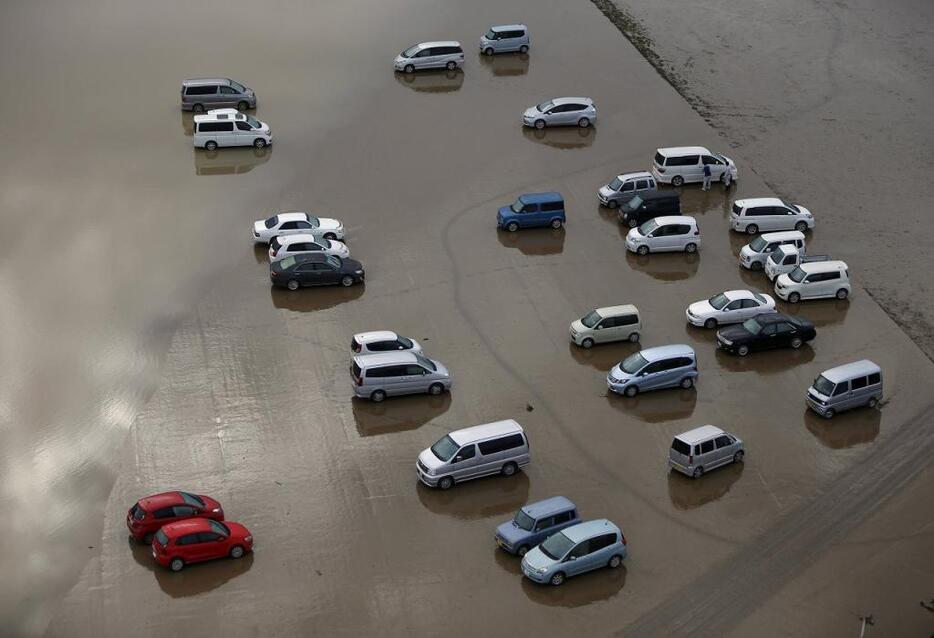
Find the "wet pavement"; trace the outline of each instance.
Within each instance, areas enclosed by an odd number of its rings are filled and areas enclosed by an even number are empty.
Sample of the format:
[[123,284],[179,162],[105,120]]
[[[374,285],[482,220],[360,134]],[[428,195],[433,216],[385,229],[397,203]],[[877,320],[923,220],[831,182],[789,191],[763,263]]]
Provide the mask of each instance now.
[[[737,152],[741,179],[730,193],[683,188],[683,208],[698,216],[704,245],[698,255],[627,256],[615,215],[597,206],[595,190],[619,171],[646,168],[657,145],[726,145],[591,6],[517,0],[507,7],[485,0],[438,11],[428,1],[277,8],[264,14],[261,32],[248,5],[224,13],[224,28],[247,36],[206,47],[202,26],[218,12],[185,4],[109,6],[94,23],[76,19],[88,9],[58,4],[69,32],[46,22],[47,9],[24,3],[3,8],[0,47],[32,55],[32,77],[1,55],[0,78],[32,87],[28,99],[0,107],[25,122],[12,133],[17,151],[0,169],[4,226],[30,219],[3,259],[3,506],[20,514],[0,522],[1,568],[25,577],[0,589],[3,623],[16,634],[89,635],[162,634],[340,635],[563,631],[609,634],[637,621],[658,629],[652,613],[674,593],[770,537],[778,550],[793,536],[784,531],[859,465],[868,477],[884,478],[881,463],[906,440],[922,453],[932,445],[915,417],[927,408],[931,363],[857,284],[850,301],[810,302],[792,310],[815,321],[819,335],[809,348],[736,360],[716,353],[711,332],[686,327],[682,310],[692,301],[738,286],[767,290],[765,278],[740,271],[735,257],[746,238],[730,235],[726,222],[732,198],[769,192]],[[630,542],[625,568],[580,576],[559,589],[536,587],[521,578],[517,561],[494,549],[492,529],[525,502],[558,494],[574,499],[585,517],[609,517],[621,526]],[[257,539],[253,557],[198,565],[174,575],[153,567],[144,548],[126,541],[125,511],[141,495],[181,487],[215,496]],[[305,209],[344,220],[352,254],[367,268],[367,284],[344,290],[270,291],[265,253],[249,242],[249,223],[278,209]],[[701,377],[696,390],[658,392],[629,400],[607,394],[605,372],[637,347],[626,343],[581,351],[568,344],[567,324],[594,306],[637,303],[644,319],[643,347],[682,341],[697,349]],[[514,479],[482,479],[441,492],[418,485],[413,466],[416,454],[449,430],[503,418],[516,418],[529,432],[534,462]],[[416,338],[455,375],[450,396],[403,398],[376,405],[351,399],[347,343],[352,332],[387,327]],[[225,149],[211,155],[191,149],[190,120],[176,111],[179,79],[219,72],[231,74],[259,92],[258,118],[271,124],[276,142],[265,153]],[[884,366],[887,402],[882,409],[842,415],[829,424],[804,410],[805,387],[825,367],[866,356]],[[744,438],[748,461],[693,482],[665,472],[666,450],[674,433],[712,422]],[[524,191],[560,190],[569,209],[567,229],[497,233],[494,210]],[[560,94],[590,94],[601,112],[594,130],[522,131],[518,117],[526,106]],[[421,38],[460,38],[468,54],[464,72],[397,77],[388,63],[397,51]],[[505,16],[535,16],[531,54],[485,60],[471,50],[476,37]],[[907,515],[877,524],[879,535],[926,524]],[[365,10],[369,19],[354,49],[343,36]],[[61,252],[34,252],[54,227],[61,233]],[[867,520],[875,501],[846,510],[850,527]],[[783,571],[757,593],[767,597],[787,580]],[[831,232],[820,225],[811,244],[820,252]],[[59,85],[77,98],[59,103],[50,87]],[[790,550],[790,570],[813,564]]]

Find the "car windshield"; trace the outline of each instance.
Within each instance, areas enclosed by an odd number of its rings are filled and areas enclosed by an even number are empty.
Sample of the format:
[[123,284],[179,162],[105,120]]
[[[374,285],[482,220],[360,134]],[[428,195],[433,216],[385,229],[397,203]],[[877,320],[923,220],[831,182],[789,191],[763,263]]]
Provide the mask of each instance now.
[[553,101],[548,101],[537,105],[536,108],[539,112],[545,112],[553,107]]
[[261,128],[262,126],[261,122],[249,115],[245,115],[245,118],[252,128],[257,129]]
[[797,266],[789,275],[790,279],[796,283],[800,283],[805,278],[807,274],[804,270]]
[[529,516],[523,511],[519,510],[516,514],[513,521],[518,527],[524,530],[528,531],[532,530],[535,522],[534,519]]
[[592,328],[603,318],[594,310],[589,313],[581,319],[581,323],[588,328]]
[[513,212],[519,213],[523,210],[524,204],[520,197],[510,207]]
[[783,250],[775,250],[770,253],[769,261],[773,263],[778,264],[783,260],[786,255]]
[[307,215],[307,221],[314,227],[318,227],[322,224],[320,224],[320,219],[316,217],[309,215]]
[[277,225],[278,221],[278,216],[274,216],[265,220],[264,224],[267,229],[273,228]]
[[400,55],[405,58],[410,58],[414,56],[419,50],[419,45],[415,45],[405,50]]
[[796,212],[796,213],[800,213],[801,212],[798,206],[797,205],[786,202],[783,199],[783,204],[790,209]]
[[213,531],[226,537],[230,535],[230,531],[228,527],[222,523],[214,520],[208,519],[208,522]]
[[336,269],[340,269],[342,265],[342,260],[338,257],[334,255],[328,255],[327,258],[327,262],[332,265]]
[[246,92],[246,88],[242,85],[237,82],[231,80],[230,83],[231,88],[232,88],[237,91],[237,92],[242,93]]
[[835,384],[820,374],[814,381],[813,386],[816,391],[826,396],[830,396],[832,394]]
[[445,436],[434,444],[430,449],[433,454],[441,461],[446,462],[451,459],[461,446],[456,444],[450,436]]
[[711,153],[712,156],[720,161],[724,164],[728,164],[728,162],[724,156],[715,153]]
[[146,513],[137,503],[132,509],[132,515],[135,520],[139,521],[145,518]]
[[574,542],[569,539],[562,531],[551,536],[539,546],[540,550],[553,560],[559,560],[574,546]]
[[757,236],[749,245],[754,252],[761,253],[766,246],[768,242],[761,236]]
[[437,367],[434,362],[427,358],[419,354],[415,354],[415,357],[419,364],[433,371],[437,371]]
[[730,301],[725,294],[721,293],[709,299],[708,301],[713,308],[717,310],[721,310]]
[[403,345],[407,349],[411,349],[414,345],[411,339],[401,336],[397,336],[397,341]]
[[198,507],[204,507],[204,502],[201,498],[196,495],[185,492],[179,492],[182,498],[186,504]]
[[639,196],[635,195],[628,201],[626,205],[628,210],[637,210],[642,204],[644,200]]
[[653,219],[648,221],[638,228],[639,232],[642,236],[647,236],[653,232],[658,228],[658,223]]
[[492,29],[490,29],[485,36],[488,40],[495,40],[497,37],[497,32]]
[[295,257],[291,256],[287,256],[278,262],[280,269],[284,270],[288,270],[292,268],[296,262]]
[[742,324],[745,329],[752,335],[758,335],[762,328],[761,324],[754,319],[755,318],[750,318]]
[[155,535],[155,539],[160,545],[164,547],[168,545],[168,538],[164,532],[160,528]]
[[611,190],[615,191],[619,191],[622,186],[624,182],[618,177],[617,177],[608,185]]
[[643,368],[648,362],[642,355],[641,353],[635,353],[627,358],[620,364],[620,368],[625,372],[629,374],[634,374]]

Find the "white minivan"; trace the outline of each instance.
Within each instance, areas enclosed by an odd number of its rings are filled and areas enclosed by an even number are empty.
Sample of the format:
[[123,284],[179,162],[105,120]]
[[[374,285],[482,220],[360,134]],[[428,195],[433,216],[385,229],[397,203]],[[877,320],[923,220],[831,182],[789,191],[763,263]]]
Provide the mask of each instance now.
[[742,248],[740,252],[740,265],[748,269],[762,271],[770,254],[782,245],[788,244],[802,250],[805,246],[805,235],[799,231],[784,231],[786,232],[764,233]]
[[657,149],[652,169],[652,173],[658,182],[680,186],[685,183],[696,182],[702,182],[704,177],[704,167],[709,165],[711,172],[711,181],[721,181],[725,172],[730,171],[732,181],[736,180],[738,175],[733,160],[725,156],[714,153],[703,147],[672,147]]
[[681,251],[694,254],[700,247],[700,235],[696,220],[689,216],[663,216],[651,219],[640,226],[629,231],[626,240],[627,249],[640,255],[646,255],[650,252],[660,252]]
[[775,292],[778,297],[791,303],[796,303],[803,299],[829,298],[846,299],[850,291],[850,284],[847,265],[844,261],[835,260],[819,262],[804,263],[797,267],[790,273],[780,275],[777,279],[775,285]]
[[246,114],[237,112],[236,109],[216,109],[201,115],[195,115],[193,119],[193,143],[195,147],[213,151],[219,147],[252,146],[256,148],[263,148],[272,142],[271,130],[268,125]]
[[814,228],[815,224],[814,218],[810,211],[804,207],[786,202],[778,198],[749,198],[735,201],[732,208],[730,222],[733,230],[753,235],[763,231],[797,230],[803,232]]
[[416,472],[419,480],[426,485],[446,490],[458,482],[495,474],[512,477],[519,468],[530,463],[530,450],[528,441],[521,425],[512,419],[452,431],[419,454],[416,464]]

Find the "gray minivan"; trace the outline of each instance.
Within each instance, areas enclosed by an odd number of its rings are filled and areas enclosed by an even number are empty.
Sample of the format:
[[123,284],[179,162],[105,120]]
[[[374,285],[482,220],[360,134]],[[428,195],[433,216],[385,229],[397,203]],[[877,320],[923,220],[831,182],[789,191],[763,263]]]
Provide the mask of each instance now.
[[417,478],[426,485],[447,490],[455,483],[493,474],[512,476],[523,466],[530,462],[530,451],[528,441],[521,426],[511,419],[453,431],[419,454],[416,464]]
[[181,106],[182,110],[202,113],[209,109],[224,107],[236,108],[241,111],[256,107],[257,101],[256,96],[253,90],[229,78],[204,78],[200,79],[188,79],[183,81],[181,89]]
[[881,368],[871,361],[865,359],[836,367],[825,371],[816,378],[806,395],[807,405],[815,412],[826,418],[831,418],[838,412],[862,406],[875,407],[881,399],[883,390]]
[[693,478],[699,478],[704,472],[729,463],[743,462],[744,456],[744,444],[739,438],[712,425],[705,425],[675,436],[670,447],[668,461],[669,467]]
[[376,402],[382,402],[388,396],[422,393],[437,395],[451,389],[452,381],[447,368],[439,362],[428,358],[422,354],[410,351],[401,351],[353,356],[350,371],[354,386],[354,395],[360,398],[368,398]]

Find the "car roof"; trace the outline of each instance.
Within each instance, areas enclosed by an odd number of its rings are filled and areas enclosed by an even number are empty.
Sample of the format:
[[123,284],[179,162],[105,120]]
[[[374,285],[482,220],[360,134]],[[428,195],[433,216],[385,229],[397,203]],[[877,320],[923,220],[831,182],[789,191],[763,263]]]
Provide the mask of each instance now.
[[510,419],[464,428],[450,432],[449,435],[458,445],[463,445],[480,440],[496,436],[519,433],[523,431],[521,426],[514,420]]
[[682,224],[687,223],[692,224],[696,224],[696,221],[694,217],[681,215],[679,216],[665,216],[655,217],[654,220],[658,225],[675,224]]
[[190,518],[168,524],[162,527],[162,531],[169,537],[172,538],[183,535],[198,532],[213,531],[207,519],[201,518]]
[[280,212],[275,215],[280,223],[284,222],[293,221],[307,221],[309,216],[308,212]]
[[392,340],[396,339],[398,335],[392,331],[382,330],[380,331],[369,331],[355,334],[354,338],[358,343],[365,344],[377,341]]
[[671,190],[650,190],[648,191],[635,193],[633,197],[638,197],[642,200],[645,201],[657,199],[676,199],[680,200],[680,195],[677,191]]
[[857,361],[845,364],[826,370],[822,374],[825,378],[834,383],[838,383],[857,376],[863,376],[875,373],[881,373],[881,368],[873,362],[867,359]]
[[620,305],[597,308],[595,310],[602,318],[610,315],[622,314],[626,313],[633,314],[638,314],[638,310],[636,306],[631,304]]
[[726,433],[721,429],[712,425],[705,425],[677,435],[676,438],[690,445],[694,444]]
[[733,290],[725,291],[721,294],[723,294],[731,301],[739,299],[747,299],[754,298],[754,294],[763,295],[760,293],[753,293],[753,291],[742,289],[744,290]]
[[804,263],[799,266],[805,273],[827,272],[847,269],[847,264],[840,260],[831,260],[833,261],[816,262]]
[[529,193],[523,194],[519,197],[523,202],[530,203],[539,203],[559,200],[563,201],[563,198],[561,194],[557,192],[544,192],[540,193]]
[[562,496],[557,496],[525,505],[520,509],[533,518],[537,519],[544,516],[547,516],[573,509],[577,507],[568,499]]
[[195,78],[191,79],[187,79],[182,82],[183,86],[194,86],[214,84],[225,84],[229,85],[232,81],[228,78]]
[[169,506],[184,504],[184,500],[179,491],[170,491],[146,497],[138,501],[147,512],[154,509],[160,509]]
[[510,30],[519,29],[526,29],[526,25],[522,24],[506,24],[502,25],[497,25],[491,26],[491,30],[498,31]]
[[461,47],[460,43],[457,41],[431,41],[427,42],[422,42],[414,45],[423,48],[429,48],[439,46],[454,46]]
[[789,322],[804,327],[813,327],[813,323],[805,317],[797,315],[793,315],[781,313],[763,313],[759,315],[756,315],[755,320],[761,324],[785,322]]
[[683,344],[669,344],[671,345],[660,346],[644,349],[639,352],[647,361],[651,362],[674,356],[695,356],[694,350],[689,345]]
[[593,99],[586,97],[560,97],[556,98],[552,98],[551,102],[556,105],[571,103],[581,103],[591,105],[593,104]]
[[790,231],[785,231],[764,233],[760,236],[767,241],[781,241],[795,239],[804,239],[804,234],[800,231],[792,230]]
[[636,172],[625,173],[617,175],[617,178],[623,181],[634,179],[645,178],[654,178],[648,171],[634,171]]
[[320,243],[320,239],[312,233],[294,233],[296,234],[282,235],[278,235],[274,238],[278,240],[280,245],[288,245],[292,243],[312,241],[316,243]]
[[362,368],[387,365],[417,363],[418,360],[415,354],[409,351],[394,351],[392,352],[365,354],[357,355],[353,357],[354,362]]
[[749,207],[770,206],[784,206],[785,204],[781,199],[773,197],[762,197],[760,198],[747,198],[736,200],[735,204],[743,208]]
[[698,146],[686,146],[684,147],[669,147],[657,149],[657,152],[662,155],[667,157],[685,155],[704,154],[713,155],[707,148]]
[[561,531],[572,542],[577,543],[599,534],[613,532],[620,533],[619,528],[607,519],[599,519],[576,524]]

